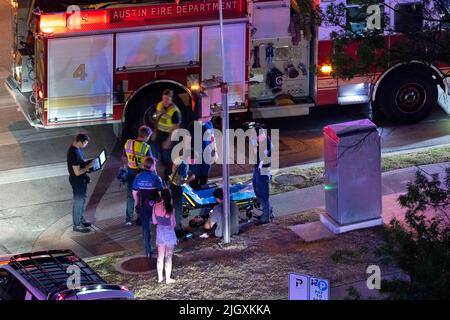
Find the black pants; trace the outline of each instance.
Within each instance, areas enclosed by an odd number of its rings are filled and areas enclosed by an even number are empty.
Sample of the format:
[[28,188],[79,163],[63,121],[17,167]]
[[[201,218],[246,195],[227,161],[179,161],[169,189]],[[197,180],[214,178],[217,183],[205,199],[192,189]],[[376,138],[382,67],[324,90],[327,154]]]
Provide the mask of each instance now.
[[152,214],[153,206],[145,205],[141,207],[139,207],[139,214],[141,219],[142,225],[142,232],[144,244],[144,247],[146,256],[150,256],[152,251],[151,242],[152,244]]
[[175,213],[176,221],[176,229],[181,231],[182,227],[183,206],[182,204],[183,196],[183,191],[181,186],[178,186],[171,184],[170,188],[171,188],[173,203]]

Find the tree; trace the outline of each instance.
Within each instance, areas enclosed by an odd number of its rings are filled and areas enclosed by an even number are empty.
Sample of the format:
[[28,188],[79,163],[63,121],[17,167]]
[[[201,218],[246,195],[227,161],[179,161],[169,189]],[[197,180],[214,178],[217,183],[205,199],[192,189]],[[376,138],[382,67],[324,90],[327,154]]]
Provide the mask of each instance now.
[[[371,75],[377,70],[383,70],[395,63],[417,60],[427,63],[431,63],[437,60],[450,64],[450,38],[448,34],[450,27],[450,0],[423,0],[418,2],[393,6],[380,0],[347,0],[347,6],[343,3],[329,5],[323,10],[318,8],[321,24],[334,27],[338,30],[332,32],[330,36],[333,41],[333,52],[329,58],[333,68],[332,76],[339,78],[350,79],[356,75]],[[394,15],[395,24],[393,27],[389,22],[389,16],[383,13],[388,11]],[[356,55],[347,53],[356,51]],[[443,77],[450,77],[449,73]]]
[[[437,175],[428,176],[420,170],[416,173],[415,181],[408,184],[407,193],[400,196],[398,200],[402,208],[406,209],[404,224],[394,218],[385,232],[386,240],[385,244],[379,249],[379,253],[395,263],[409,275],[410,281],[395,280],[382,282],[382,291],[388,293],[393,299],[450,299],[450,168],[447,168],[445,178],[442,183]],[[431,209],[436,212],[436,216],[427,218],[425,211]]]

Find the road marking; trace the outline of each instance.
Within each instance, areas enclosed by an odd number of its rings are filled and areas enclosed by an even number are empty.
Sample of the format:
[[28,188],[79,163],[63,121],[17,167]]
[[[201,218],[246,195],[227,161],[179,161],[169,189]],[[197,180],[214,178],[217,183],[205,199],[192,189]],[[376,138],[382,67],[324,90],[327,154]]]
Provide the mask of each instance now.
[[0,174],[0,185],[10,184],[15,183],[41,179],[57,177],[62,176],[68,176],[67,165],[65,161],[60,163],[50,164],[16,169],[1,171]]
[[47,140],[60,138],[70,136],[75,136],[79,132],[80,128],[58,129],[40,130],[33,128],[21,130],[4,132],[0,133],[0,147],[10,145],[27,143]]

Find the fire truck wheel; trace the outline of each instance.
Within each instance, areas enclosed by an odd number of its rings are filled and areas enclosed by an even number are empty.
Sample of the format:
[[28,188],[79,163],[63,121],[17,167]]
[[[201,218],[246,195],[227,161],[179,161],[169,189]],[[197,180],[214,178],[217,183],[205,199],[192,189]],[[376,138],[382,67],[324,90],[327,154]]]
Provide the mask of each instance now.
[[404,72],[397,72],[383,81],[377,93],[377,104],[383,111],[390,120],[399,123],[416,123],[426,118],[437,104],[437,86],[435,81],[427,71],[411,71]]

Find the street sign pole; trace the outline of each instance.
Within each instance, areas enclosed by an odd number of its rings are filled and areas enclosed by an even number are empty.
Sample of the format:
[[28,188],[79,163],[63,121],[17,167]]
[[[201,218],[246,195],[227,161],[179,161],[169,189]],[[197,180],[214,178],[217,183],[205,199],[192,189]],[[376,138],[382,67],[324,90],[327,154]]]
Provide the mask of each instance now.
[[227,97],[228,89],[225,79],[225,58],[224,39],[223,16],[222,0],[219,0],[220,35],[221,45],[222,71],[222,81],[221,85],[222,103],[222,121],[223,141],[222,145],[223,163],[223,207],[224,229],[224,243],[230,243],[230,206],[229,183],[229,139],[228,135],[229,117]]

